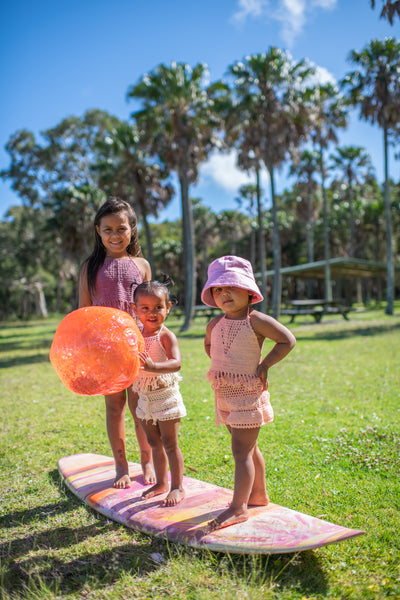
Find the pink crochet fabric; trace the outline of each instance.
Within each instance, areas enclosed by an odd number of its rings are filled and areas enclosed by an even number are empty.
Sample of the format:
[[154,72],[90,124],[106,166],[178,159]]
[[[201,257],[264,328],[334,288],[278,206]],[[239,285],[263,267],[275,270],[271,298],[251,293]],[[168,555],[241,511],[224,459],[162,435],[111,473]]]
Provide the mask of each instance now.
[[[165,421],[183,417],[186,415],[186,411],[181,394],[179,390],[179,382],[182,378],[176,373],[171,373],[159,374],[152,372],[146,371],[142,369],[133,384],[132,389],[139,394],[139,398],[136,413],[139,418],[147,421],[152,419],[154,424],[158,421]],[[144,338],[145,344],[145,350],[153,360],[155,362],[164,362],[167,358],[166,352],[160,341],[160,333],[153,336]]]
[[273,420],[273,411],[270,401],[270,396],[267,390],[263,391],[260,378],[256,374],[256,370],[261,358],[261,351],[257,337],[253,329],[248,315],[244,320],[233,320],[222,317],[214,327],[211,334],[211,366],[207,376],[215,393],[216,426],[222,423],[235,428],[249,428],[258,427]]
[[[106,258],[103,264],[98,271],[96,281],[96,289],[92,299],[92,304],[96,306],[105,306],[122,310],[134,316],[131,306],[133,299],[133,292],[137,284],[142,283],[142,276],[136,264],[132,258],[122,258],[120,259]],[[131,288],[130,284],[136,280],[136,285]]]

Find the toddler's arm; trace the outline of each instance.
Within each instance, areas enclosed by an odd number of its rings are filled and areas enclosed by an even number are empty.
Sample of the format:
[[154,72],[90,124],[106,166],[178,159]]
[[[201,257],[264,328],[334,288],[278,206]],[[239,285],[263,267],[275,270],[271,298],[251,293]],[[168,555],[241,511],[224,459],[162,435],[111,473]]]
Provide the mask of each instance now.
[[256,334],[262,341],[267,338],[275,342],[275,345],[262,361],[258,367],[257,374],[260,378],[265,388],[266,386],[268,373],[268,369],[273,365],[282,360],[294,347],[296,343],[296,339],[290,330],[273,318],[257,311],[251,312],[251,323]]
[[209,357],[211,357],[211,333],[214,327],[217,323],[217,322],[223,317],[219,315],[219,316],[213,318],[208,324],[206,329],[206,333],[204,341],[204,347],[206,352]]
[[172,373],[180,370],[181,366],[181,357],[177,339],[174,333],[169,330],[164,326],[160,336],[160,340],[167,354],[167,360],[163,362],[155,362],[144,352],[139,354],[144,370],[159,373]]

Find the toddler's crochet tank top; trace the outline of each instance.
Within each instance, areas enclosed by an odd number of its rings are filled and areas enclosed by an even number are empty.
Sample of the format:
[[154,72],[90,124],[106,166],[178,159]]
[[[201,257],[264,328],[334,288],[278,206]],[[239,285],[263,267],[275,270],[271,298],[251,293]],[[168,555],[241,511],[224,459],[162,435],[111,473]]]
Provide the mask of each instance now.
[[245,319],[237,320],[227,319],[224,315],[214,327],[211,334],[211,365],[208,376],[215,394],[215,411],[216,425],[223,424],[235,428],[246,428],[259,427],[273,420],[273,411],[268,390],[263,390],[261,381],[256,372],[261,356],[261,349],[256,335],[251,325],[249,314]]
[[[177,372],[169,373],[155,373],[141,369],[137,378],[133,384],[133,389],[138,392],[146,392],[157,389],[170,387],[175,385],[175,383],[181,380],[181,376]],[[163,362],[167,360],[167,356],[160,339],[160,332],[153,336],[144,337],[145,347],[145,351],[155,363],[159,362]]]
[[[154,373],[146,371],[142,369],[133,384],[132,389],[138,393],[139,397],[136,412],[139,419],[148,421],[153,419],[153,423],[186,417],[186,411],[179,388],[180,375],[176,372],[172,373]],[[144,338],[145,342],[145,350],[153,360],[155,362],[163,362],[168,358],[160,339],[160,333],[153,336]]]
[[[140,271],[134,260],[129,257],[119,259],[111,258],[106,258],[103,264],[99,269],[97,275],[95,292],[92,298],[92,304],[96,306],[105,306],[122,310],[134,316],[134,312],[130,305],[133,301],[133,292],[136,286],[143,281]],[[131,288],[132,282],[137,283]]]
[[245,319],[237,320],[229,319],[223,316],[215,326],[212,331],[211,336],[211,365],[209,373],[209,379],[219,380],[234,383],[239,381],[248,381],[254,379],[257,367],[260,361],[261,349],[257,337],[250,323],[250,315],[247,315]]

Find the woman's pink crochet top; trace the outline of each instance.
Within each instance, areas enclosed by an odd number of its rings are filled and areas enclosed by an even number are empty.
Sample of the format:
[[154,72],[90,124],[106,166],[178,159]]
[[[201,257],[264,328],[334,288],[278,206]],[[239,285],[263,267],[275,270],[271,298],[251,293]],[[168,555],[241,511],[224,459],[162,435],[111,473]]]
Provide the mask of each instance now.
[[[92,304],[95,306],[105,306],[122,310],[135,317],[131,304],[133,301],[133,291],[143,280],[140,271],[135,262],[131,257],[118,259],[112,258],[106,258],[103,264],[100,268],[97,274],[95,292],[92,298]],[[135,285],[131,286],[134,281]]]

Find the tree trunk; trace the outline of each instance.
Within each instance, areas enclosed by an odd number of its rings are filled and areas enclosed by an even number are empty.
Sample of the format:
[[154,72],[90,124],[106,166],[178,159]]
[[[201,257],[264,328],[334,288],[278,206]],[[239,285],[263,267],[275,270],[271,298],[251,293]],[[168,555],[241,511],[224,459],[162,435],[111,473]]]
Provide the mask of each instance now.
[[256,171],[256,186],[257,204],[258,226],[259,250],[259,258],[261,277],[261,290],[264,300],[260,304],[260,310],[265,313],[267,306],[267,297],[266,274],[265,244],[263,225],[263,212],[261,200],[260,175],[260,170],[258,165]]
[[325,188],[325,170],[323,158],[323,150],[320,146],[320,160],[321,182],[322,191],[323,199],[323,212],[324,234],[324,248],[325,270],[325,300],[332,300],[332,294],[331,277],[330,266],[329,259],[330,261],[329,238],[328,213],[326,189]]
[[[313,205],[312,190],[309,184],[307,192],[307,221],[306,232],[307,254],[307,259],[309,263],[314,262],[314,228],[313,209]],[[307,296],[309,299],[312,298],[312,294],[313,280],[308,278],[307,283]]]
[[147,212],[145,199],[142,197],[139,198],[140,211],[145,235],[147,252],[145,257],[149,261],[153,275],[154,258],[153,255],[152,239],[151,232],[148,221],[147,216]]
[[353,195],[352,182],[349,178],[349,189],[348,196],[349,200],[350,218],[350,233],[349,256],[350,258],[354,258],[355,238],[355,225],[354,210],[354,206],[356,199]]
[[385,219],[386,225],[387,262],[387,289],[386,298],[387,300],[385,313],[389,315],[393,315],[394,291],[394,273],[393,260],[392,237],[391,211],[390,192],[388,170],[388,132],[387,127],[384,127],[384,167],[385,171],[384,190]]
[[47,306],[44,292],[42,284],[39,282],[34,283],[35,294],[36,314],[37,314],[47,319],[48,315]]
[[271,190],[272,208],[273,232],[273,260],[274,278],[273,283],[272,306],[272,314],[274,318],[278,319],[280,315],[281,291],[281,275],[280,271],[281,267],[280,244],[279,228],[277,212],[277,202],[275,193],[274,178],[274,170],[272,166],[269,169]]
[[187,173],[184,168],[179,175],[181,194],[182,216],[183,240],[184,284],[184,293],[185,311],[184,322],[181,328],[182,333],[190,328],[193,318],[196,293],[196,284],[194,246],[194,228],[192,206],[189,196],[189,187]]

